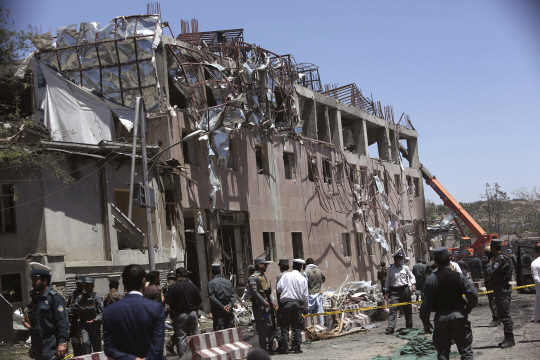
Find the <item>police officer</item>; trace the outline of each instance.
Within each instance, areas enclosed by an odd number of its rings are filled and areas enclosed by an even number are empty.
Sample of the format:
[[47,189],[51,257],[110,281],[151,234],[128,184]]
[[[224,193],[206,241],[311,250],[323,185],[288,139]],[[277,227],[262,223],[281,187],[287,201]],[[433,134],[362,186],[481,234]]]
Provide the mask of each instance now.
[[123,295],[118,292],[119,282],[119,278],[111,278],[113,277],[109,278],[109,287],[110,291],[109,292],[105,297],[103,301],[103,306],[104,308],[122,299]]
[[101,296],[94,292],[94,284],[95,280],[93,278],[85,277],[84,283],[85,287],[85,292],[78,297],[73,308],[79,318],[79,327],[81,342],[81,349],[82,355],[90,354],[93,352],[98,352],[102,351],[101,346],[101,334],[100,330],[103,317],[103,300]]
[[248,280],[251,299],[253,306],[253,311],[256,323],[256,326],[259,338],[259,346],[271,353],[273,352],[273,342],[268,336],[269,327],[272,326],[269,312],[276,307],[271,291],[270,285],[265,275],[269,262],[263,258],[259,258],[254,261],[256,271]]
[[[390,304],[394,304],[406,302],[411,302],[411,290],[408,285],[412,283],[412,291],[416,291],[415,282],[416,284],[416,279],[407,265],[403,264],[403,255],[400,250],[394,254],[394,264],[390,265],[385,285],[385,299],[390,299]],[[387,335],[393,334],[397,316],[397,307],[390,307],[388,326],[386,330]],[[412,304],[402,306],[405,315],[407,328],[413,328],[412,313]]]
[[[241,305],[244,306],[245,306],[245,301],[247,301],[250,297],[250,292],[249,281],[247,281],[246,284],[241,300]],[[253,265],[248,265],[247,270],[248,274],[248,278],[254,274],[255,270],[255,266]]]
[[233,309],[236,298],[236,294],[232,283],[221,276],[221,264],[212,264],[211,270],[214,278],[208,283],[208,295],[211,305],[211,309],[213,321],[213,327],[214,331],[217,331],[235,327]]
[[[484,248],[484,258],[482,262],[483,271],[484,277],[484,284],[486,288],[486,291],[493,291],[493,287],[492,283],[491,278],[486,270],[487,266],[490,262],[493,257],[490,246],[489,245]],[[497,313],[497,308],[493,292],[487,294],[488,298],[489,305],[492,313],[492,322],[487,327],[498,327],[501,322]]]
[[50,287],[51,281],[51,268],[35,262],[30,262],[32,286],[39,296],[31,324],[32,322],[34,329],[31,333],[32,345],[31,351],[36,360],[50,360],[55,355],[62,359],[66,355],[69,327],[69,323],[65,308],[65,302],[64,298]]
[[[275,338],[279,345],[281,336],[281,330],[280,326],[281,322],[282,304],[280,301],[280,293],[276,288],[277,302],[276,321]],[[276,280],[276,287],[283,275],[289,271],[289,259],[279,259],[278,265],[281,273],[277,275]]]
[[380,282],[382,287],[384,288],[386,280],[387,274],[387,270],[386,263],[385,261],[381,261],[380,266],[380,268],[377,272],[377,278]]
[[501,239],[493,239],[491,242],[491,250],[493,257],[486,266],[486,270],[490,277],[492,282],[494,292],[494,296],[497,308],[497,312],[504,327],[504,333],[505,337],[504,341],[498,344],[500,348],[506,348],[515,346],[513,331],[513,322],[510,315],[510,302],[512,290],[510,283],[514,271],[512,261],[507,255],[501,253]]
[[425,278],[425,267],[422,263],[422,259],[418,257],[416,260],[416,263],[413,267],[412,272],[415,277],[416,281],[416,289],[415,293],[417,302],[422,295],[422,294]]
[[[454,340],[462,359],[473,359],[472,344],[472,333],[470,321],[468,321],[468,314],[478,303],[478,295],[476,290],[465,275],[451,270],[449,254],[447,247],[440,247],[434,250],[435,261],[438,270],[428,277],[425,282],[423,294],[424,298],[420,310],[420,316],[426,333],[431,333],[430,313],[435,310],[433,339],[434,345],[438,353],[438,360],[449,360],[450,348]],[[465,294],[466,300],[461,296]]]
[[75,275],[75,281],[76,289],[71,292],[68,296],[66,303],[66,310],[70,324],[70,339],[72,346],[74,356],[78,356],[81,355],[81,344],[79,340],[78,317],[73,311],[73,306],[78,297],[84,292],[84,282],[85,276],[81,275]]

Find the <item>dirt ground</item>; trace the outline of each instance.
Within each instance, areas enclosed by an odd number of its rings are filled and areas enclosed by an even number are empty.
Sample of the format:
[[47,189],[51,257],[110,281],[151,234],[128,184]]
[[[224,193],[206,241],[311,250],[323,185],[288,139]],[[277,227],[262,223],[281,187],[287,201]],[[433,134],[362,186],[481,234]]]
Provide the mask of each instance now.
[[[535,295],[519,294],[515,292],[511,303],[511,313],[514,321],[515,347],[503,350],[499,349],[497,345],[503,338],[502,325],[497,328],[490,328],[486,326],[492,321],[486,295],[481,296],[478,307],[474,309],[470,317],[473,330],[473,349],[475,359],[486,360],[511,359],[519,360],[538,359],[540,352],[540,324],[530,322],[533,318]],[[392,355],[396,348],[406,345],[407,341],[394,336],[388,336],[384,334],[386,326],[386,322],[374,322],[375,327],[364,333],[353,334],[333,339],[314,342],[302,345],[303,354],[278,355],[273,358],[285,360],[290,359],[300,360],[305,359],[338,359],[343,360],[350,359],[369,360],[376,356],[385,356]],[[28,349],[25,344],[19,343],[14,346],[10,345],[0,345],[0,360],[28,360]],[[414,327],[422,327],[418,314],[413,314]],[[406,326],[404,318],[399,318],[395,329]],[[252,336],[253,332],[248,328],[243,331],[247,338]],[[452,350],[457,350],[454,345]]]
[[[524,360],[540,358],[540,324],[531,322],[533,317],[535,296],[514,293],[511,305],[511,312],[514,323],[514,330],[516,346],[512,348],[502,350],[496,345],[504,339],[502,325],[497,328],[486,327],[491,321],[491,314],[486,296],[481,296],[478,307],[474,309],[470,316],[473,332],[473,350],[475,359],[495,360],[502,359],[517,359]],[[376,356],[391,356],[397,348],[405,345],[408,341],[400,339],[395,336],[388,336],[384,334],[386,327],[386,322],[375,322],[376,327],[365,333],[354,334],[330,340],[320,341],[307,345],[302,345],[303,354],[279,355],[278,359],[319,359],[323,360],[338,359],[343,360],[348,359],[369,360]],[[418,314],[413,314],[413,322],[415,327],[421,327],[422,324]],[[398,320],[396,328],[405,327],[405,321],[403,317]],[[454,344],[452,350],[458,351]]]

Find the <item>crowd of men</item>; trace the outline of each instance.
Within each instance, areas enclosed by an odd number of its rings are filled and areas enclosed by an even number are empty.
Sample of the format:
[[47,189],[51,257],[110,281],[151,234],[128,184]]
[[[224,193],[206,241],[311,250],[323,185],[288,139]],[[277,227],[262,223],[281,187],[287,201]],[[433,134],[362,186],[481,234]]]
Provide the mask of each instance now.
[[[165,319],[169,315],[175,332],[165,346],[168,352],[182,357],[187,348],[187,336],[199,334],[198,314],[202,301],[200,290],[189,280],[189,272],[181,267],[167,275],[167,283],[160,288],[160,273],[156,271],[147,272],[139,265],[130,265],[125,268],[122,275],[124,294],[118,292],[120,278],[109,278],[109,293],[103,298],[94,291],[95,278],[80,275],[75,277],[76,289],[67,295],[67,300],[51,287],[51,268],[38,263],[30,263],[32,284],[31,302],[25,309],[23,324],[31,330],[32,344],[29,354],[31,358],[48,360],[61,359],[65,356],[70,342],[75,356],[102,351],[102,339],[105,354],[112,359],[160,359],[163,354]],[[269,262],[264,259],[256,259],[250,273],[242,301],[251,300],[261,348],[269,353],[273,353],[273,340],[278,339],[280,353],[296,352],[300,354],[301,332],[304,326],[302,315],[309,312],[323,313],[321,287],[325,277],[310,258],[305,262],[299,258],[292,261],[293,270],[289,272],[289,259],[280,259],[279,266],[281,271],[276,280],[277,299],[273,299],[271,282],[264,276]],[[213,279],[208,283],[208,297],[210,301],[214,331],[235,327],[234,309],[237,296],[232,283],[221,276],[221,264],[212,264]],[[289,349],[289,331],[292,327],[292,344]],[[100,334],[103,325],[103,340]]]
[[[166,286],[160,287],[160,273],[156,271],[147,272],[139,265],[128,265],[121,274],[125,294],[118,293],[119,279],[109,278],[109,293],[103,298],[94,291],[94,278],[87,276],[76,276],[76,289],[65,298],[51,288],[51,268],[38,263],[30,263],[32,284],[31,303],[25,310],[23,324],[31,330],[32,340],[30,358],[50,360],[64,358],[70,341],[76,356],[102,351],[101,327],[103,326],[104,354],[113,359],[161,359],[163,355],[166,316],[170,316],[174,332],[166,347],[167,351],[182,357],[187,347],[187,336],[199,334],[198,313],[202,300],[199,289],[189,280],[189,273],[184,267],[168,274]],[[493,316],[492,327],[503,323],[504,339],[498,347],[506,348],[514,346],[513,323],[510,314],[511,281],[514,267],[513,258],[501,252],[501,241],[494,239],[485,250],[487,258],[483,262],[476,258],[471,260],[466,268],[452,261],[447,247],[435,249],[433,260],[426,265],[419,259],[411,272],[400,251],[393,255],[394,263],[387,267],[383,262],[377,277],[382,283],[385,296],[391,304],[412,302],[412,293],[423,299],[420,315],[426,334],[433,330],[433,340],[439,359],[448,359],[451,343],[455,342],[463,359],[472,359],[472,332],[468,316],[477,303],[479,294],[463,272],[469,269],[474,280],[484,277],[486,288],[495,290],[489,301]],[[278,264],[280,271],[275,283],[277,298],[273,298],[271,281],[265,275],[270,262],[260,258],[254,261],[242,299],[242,306],[249,298],[252,303],[260,347],[269,353],[301,353],[301,332],[304,327],[303,314],[323,314],[322,287],[325,277],[312,258],[292,260],[292,271],[289,271],[289,259],[281,259]],[[221,264],[212,264],[213,279],[208,283],[208,296],[211,306],[214,331],[235,327],[234,309],[236,301],[236,294],[232,283],[221,276]],[[540,257],[531,264],[534,281],[540,294]],[[386,335],[394,332],[398,307],[391,307]],[[411,303],[403,306],[407,328],[413,327]],[[537,295],[534,321],[540,322],[540,299]],[[430,322],[430,313],[435,311],[434,326]],[[536,255],[540,256],[540,243],[535,247]],[[278,343],[277,351],[273,349],[274,338]],[[289,347],[289,328],[292,335],[292,343]]]

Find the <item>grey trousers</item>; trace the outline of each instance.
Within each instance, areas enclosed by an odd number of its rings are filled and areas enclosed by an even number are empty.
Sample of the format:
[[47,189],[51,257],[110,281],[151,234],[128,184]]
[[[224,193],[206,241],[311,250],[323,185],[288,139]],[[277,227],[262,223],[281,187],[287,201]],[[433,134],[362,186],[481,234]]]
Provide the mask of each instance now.
[[279,347],[281,351],[285,351],[288,349],[289,337],[289,327],[292,327],[292,350],[300,350],[301,340],[301,333],[304,326],[304,322],[302,316],[302,304],[297,301],[291,301],[289,302],[285,302],[281,311],[281,319],[280,323],[281,333],[281,337]]
[[269,340],[268,332],[271,327],[271,319],[267,309],[261,304],[253,304],[253,310],[256,323],[256,327],[258,334],[259,340],[259,344],[260,348],[267,350],[271,350],[273,348],[273,344]]
[[497,313],[504,327],[504,332],[505,336],[513,334],[513,322],[510,313],[510,303],[512,291],[511,285],[494,285],[494,296],[497,309]]
[[[394,304],[406,302],[411,302],[411,292],[408,286],[398,288],[390,287],[389,296],[389,304]],[[406,321],[406,328],[413,328],[412,313],[412,304],[401,306],[404,313]],[[389,317],[388,328],[395,328],[398,307],[389,307]]]
[[177,344],[179,358],[183,356],[186,351],[187,347],[187,339],[186,339],[188,335],[196,335],[199,333],[197,311],[191,311],[179,313],[175,313],[172,317],[173,325],[177,339],[172,342]]
[[81,322],[79,326],[80,326],[81,338],[81,355],[90,354],[94,352],[98,352],[102,351],[101,340],[101,330],[100,332],[101,325],[97,322],[88,324],[90,323]]
[[467,318],[467,314],[463,311],[454,311],[436,312],[434,320],[434,324],[433,339],[434,345],[438,353],[438,360],[448,360],[449,357],[452,340],[454,340],[460,354],[462,360],[466,360],[473,359],[472,343],[473,339],[470,323]]

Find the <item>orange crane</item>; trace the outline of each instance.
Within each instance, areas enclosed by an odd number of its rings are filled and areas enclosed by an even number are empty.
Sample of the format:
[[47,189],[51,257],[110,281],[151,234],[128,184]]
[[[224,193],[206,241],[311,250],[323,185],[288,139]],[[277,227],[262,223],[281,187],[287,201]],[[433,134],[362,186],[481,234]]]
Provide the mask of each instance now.
[[[451,210],[454,215],[454,221],[460,232],[464,241],[471,241],[470,237],[467,237],[456,217],[459,217],[474,234],[477,237],[472,246],[467,248],[468,256],[472,256],[475,251],[478,255],[483,255],[485,246],[486,246],[490,243],[492,239],[499,239],[499,234],[489,234],[483,229],[480,226],[450,194],[430,172],[420,163],[420,168],[423,178],[426,182],[439,196],[445,205]],[[405,158],[409,160],[408,152],[400,143],[399,147],[400,151]],[[450,248],[450,250],[459,250]]]

